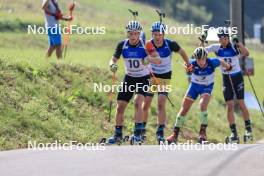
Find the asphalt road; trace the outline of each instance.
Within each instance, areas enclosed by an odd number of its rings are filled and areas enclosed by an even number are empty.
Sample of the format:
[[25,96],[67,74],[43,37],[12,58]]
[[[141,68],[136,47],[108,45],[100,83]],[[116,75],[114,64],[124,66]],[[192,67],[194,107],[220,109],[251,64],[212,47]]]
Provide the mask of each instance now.
[[178,176],[186,176],[190,175],[195,176],[228,176],[232,175],[241,176],[264,176],[264,144],[241,144],[239,145],[230,147],[225,150],[223,148],[219,150],[210,148],[207,145],[204,149],[198,150],[193,148],[188,150],[182,146],[178,149],[177,146],[171,146],[167,148],[158,146],[113,146],[101,147],[100,150],[49,150],[16,150],[0,152],[0,175],[3,176],[100,176],[124,176],[128,175],[147,176]]

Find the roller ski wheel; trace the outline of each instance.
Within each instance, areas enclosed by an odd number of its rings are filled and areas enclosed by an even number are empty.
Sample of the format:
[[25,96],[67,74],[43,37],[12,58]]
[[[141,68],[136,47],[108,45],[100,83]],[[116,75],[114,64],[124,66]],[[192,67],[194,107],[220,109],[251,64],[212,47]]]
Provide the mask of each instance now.
[[252,132],[246,131],[246,132],[243,137],[244,144],[245,143],[252,142],[253,141],[253,137]]
[[235,136],[233,133],[228,137],[226,137],[225,142],[227,144],[233,144],[234,143],[239,144],[240,142],[239,136]]
[[142,145],[142,138],[143,137],[139,136],[132,135],[130,139],[130,145]]

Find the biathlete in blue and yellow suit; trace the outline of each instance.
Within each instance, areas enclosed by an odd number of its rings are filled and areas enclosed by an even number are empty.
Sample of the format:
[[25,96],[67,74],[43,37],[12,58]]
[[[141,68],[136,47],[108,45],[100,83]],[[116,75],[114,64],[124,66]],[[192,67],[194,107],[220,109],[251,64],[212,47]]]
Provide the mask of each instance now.
[[151,74],[151,91],[148,93],[144,102],[143,111],[144,109],[144,126],[146,126],[148,115],[149,109],[155,92],[158,92],[158,125],[156,134],[158,143],[160,143],[160,141],[164,141],[164,130],[166,119],[166,112],[165,108],[167,96],[171,88],[170,83],[172,72],[172,53],[174,52],[179,53],[184,61],[188,67],[190,66],[188,57],[184,50],[179,45],[176,41],[164,38],[165,36],[165,25],[159,22],[153,22],[151,29],[152,35],[152,39],[146,42],[146,49],[149,54],[155,59],[155,55],[160,58],[161,64],[150,63],[150,69],[153,74]]
[[206,130],[208,123],[208,118],[207,109],[213,89],[214,83],[214,76],[215,68],[221,65],[224,69],[228,71],[232,70],[232,66],[223,60],[215,58],[207,58],[207,53],[204,48],[200,47],[194,51],[194,57],[196,60],[191,62],[193,68],[191,78],[191,82],[182,103],[181,108],[177,116],[173,134],[166,138],[169,143],[177,142],[178,136],[181,128],[186,118],[185,117],[191,107],[193,103],[198,97],[200,95],[200,119],[201,123],[198,141],[201,143],[207,140],[206,134]]

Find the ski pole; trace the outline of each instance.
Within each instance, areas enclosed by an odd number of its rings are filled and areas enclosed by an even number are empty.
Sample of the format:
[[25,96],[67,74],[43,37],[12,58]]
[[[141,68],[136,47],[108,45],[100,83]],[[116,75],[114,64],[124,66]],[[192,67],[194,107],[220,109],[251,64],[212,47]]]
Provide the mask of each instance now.
[[156,11],[158,14],[160,18],[160,23],[162,23],[163,19],[163,17],[164,19],[166,15],[164,14],[166,13],[159,12],[161,11],[157,10]]
[[257,95],[254,87],[250,77],[248,73],[246,71],[246,74],[248,78],[253,91],[257,101],[263,117],[264,119],[264,115],[263,108],[262,108]]
[[[108,121],[110,124],[111,118],[112,107],[113,101],[113,96],[114,92],[111,88],[111,91],[109,97],[109,108]],[[115,83],[116,77],[115,72],[113,72],[112,77],[112,85],[116,84]]]
[[203,34],[199,37],[198,38],[200,41],[199,46],[205,47],[205,44],[208,44],[208,41],[206,39],[208,35],[208,30],[205,30]]
[[130,11],[131,13],[134,17],[134,20],[136,20],[138,15],[138,11],[133,11],[135,10],[128,9],[129,13]]
[[72,19],[68,22],[66,33],[67,32],[64,36],[63,47],[62,47],[64,54],[63,58],[65,59],[66,57],[67,49],[69,42],[70,34],[71,24],[73,20],[73,12],[75,7],[75,3],[73,2],[74,3],[70,4],[69,9],[69,15]]
[[[160,82],[154,74],[151,69],[147,66],[146,66],[152,77],[153,77],[154,81],[156,84],[160,84]],[[170,98],[169,98],[167,94],[166,97],[171,105],[172,107],[176,107],[175,106],[172,102]]]

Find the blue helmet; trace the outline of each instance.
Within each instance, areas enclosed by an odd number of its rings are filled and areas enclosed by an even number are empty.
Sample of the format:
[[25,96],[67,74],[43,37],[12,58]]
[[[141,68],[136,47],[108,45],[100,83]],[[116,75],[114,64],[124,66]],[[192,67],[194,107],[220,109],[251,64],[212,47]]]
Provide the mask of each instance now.
[[151,31],[154,32],[160,32],[164,33],[166,28],[166,26],[160,22],[155,22],[152,24]]
[[142,27],[138,21],[129,21],[129,22],[126,27],[126,30],[129,31],[141,31],[142,29]]

